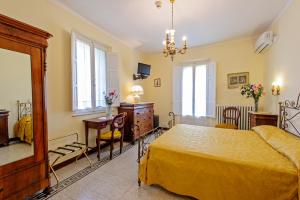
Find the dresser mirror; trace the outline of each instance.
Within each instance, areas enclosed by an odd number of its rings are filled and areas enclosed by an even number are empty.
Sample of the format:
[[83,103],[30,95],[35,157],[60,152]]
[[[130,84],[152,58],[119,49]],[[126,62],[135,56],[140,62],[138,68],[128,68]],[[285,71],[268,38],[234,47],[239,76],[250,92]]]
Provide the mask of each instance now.
[[32,98],[31,56],[27,54],[0,48],[0,92],[1,96],[0,101],[0,166],[8,164],[34,155],[33,119]]

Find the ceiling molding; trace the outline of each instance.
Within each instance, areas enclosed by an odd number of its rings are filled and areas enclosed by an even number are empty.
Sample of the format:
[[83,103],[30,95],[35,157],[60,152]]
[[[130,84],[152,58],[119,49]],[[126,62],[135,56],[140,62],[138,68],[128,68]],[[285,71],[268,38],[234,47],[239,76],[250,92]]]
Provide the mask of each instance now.
[[288,2],[286,4],[274,19],[269,28],[273,26],[287,11],[290,7],[294,1],[295,0],[288,0]]

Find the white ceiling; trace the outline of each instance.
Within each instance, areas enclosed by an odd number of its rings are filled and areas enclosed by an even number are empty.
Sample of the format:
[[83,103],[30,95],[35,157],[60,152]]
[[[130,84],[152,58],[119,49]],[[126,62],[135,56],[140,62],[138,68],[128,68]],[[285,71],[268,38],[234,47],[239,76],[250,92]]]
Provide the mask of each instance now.
[[[175,26],[178,45],[183,35],[187,35],[189,46],[195,46],[208,44],[238,37],[242,37],[255,35],[265,30],[278,15],[290,0],[175,0]],[[165,30],[170,28],[171,20],[171,8],[168,0],[162,0],[163,4],[161,9],[157,9],[154,4],[155,0],[56,0],[98,26],[104,29],[130,46],[146,52],[159,51],[162,49],[162,41],[164,40]]]

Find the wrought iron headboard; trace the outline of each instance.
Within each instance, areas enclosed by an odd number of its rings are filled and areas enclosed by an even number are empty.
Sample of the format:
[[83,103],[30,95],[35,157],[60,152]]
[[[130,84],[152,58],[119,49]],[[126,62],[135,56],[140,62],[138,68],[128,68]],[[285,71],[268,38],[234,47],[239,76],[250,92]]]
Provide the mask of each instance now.
[[[280,128],[286,131],[294,134],[295,132],[299,137],[300,135],[300,93],[296,101],[292,100],[288,100],[279,103],[280,110],[279,113],[279,124]],[[299,120],[295,120],[297,119],[298,116],[299,118]]]
[[19,120],[23,117],[27,116],[31,116],[32,114],[32,103],[30,101],[24,102],[17,101],[18,109],[18,120]]

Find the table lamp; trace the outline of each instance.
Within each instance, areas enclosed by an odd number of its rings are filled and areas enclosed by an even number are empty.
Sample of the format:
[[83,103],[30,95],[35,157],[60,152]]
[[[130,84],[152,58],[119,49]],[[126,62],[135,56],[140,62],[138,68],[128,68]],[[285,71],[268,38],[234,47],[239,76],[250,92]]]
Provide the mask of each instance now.
[[140,95],[143,95],[144,93],[142,86],[138,85],[133,85],[131,88],[131,94],[132,94],[134,99],[134,103],[139,103],[140,101]]

